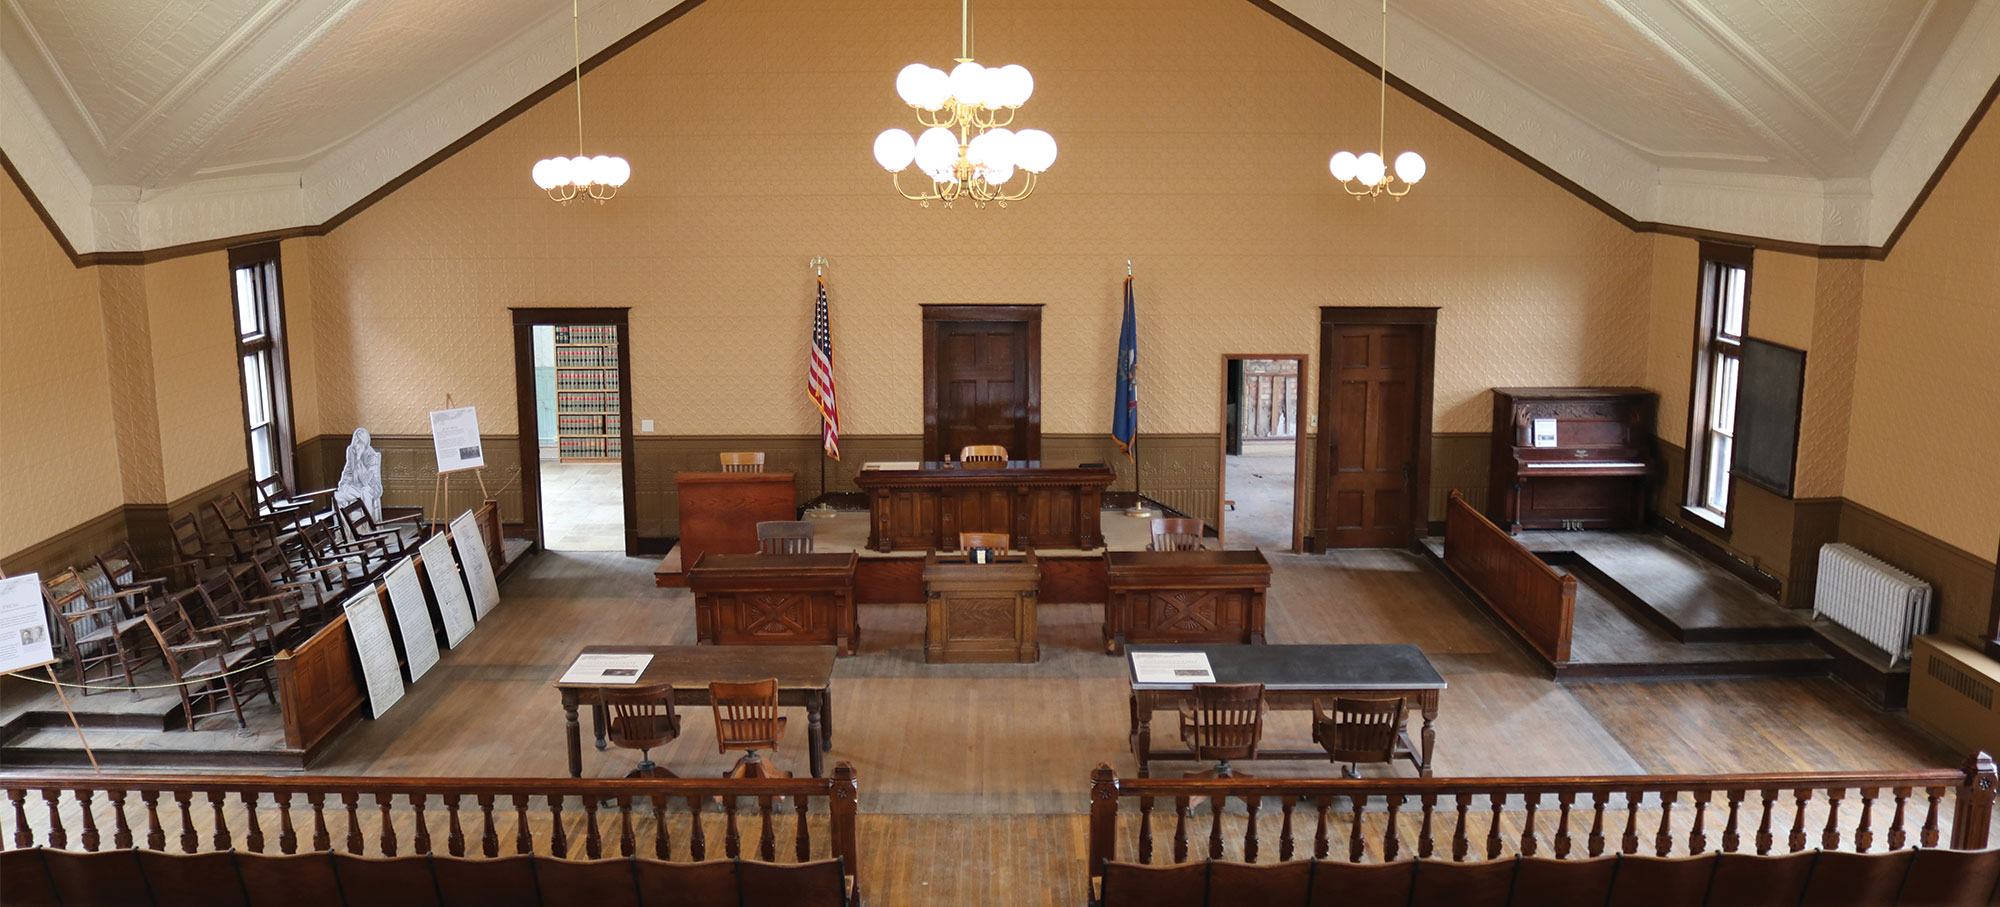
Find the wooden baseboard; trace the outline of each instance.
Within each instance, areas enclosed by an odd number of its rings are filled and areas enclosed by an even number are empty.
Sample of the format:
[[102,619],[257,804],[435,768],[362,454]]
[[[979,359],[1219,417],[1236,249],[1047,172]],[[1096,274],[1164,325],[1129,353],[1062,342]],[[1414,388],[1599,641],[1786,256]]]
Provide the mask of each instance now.
[[1762,571],[1737,557],[1726,548],[1688,527],[1654,512],[1650,515],[1653,525],[1669,538],[1741,579],[1759,591],[1776,599],[1782,594],[1782,581],[1777,577]]

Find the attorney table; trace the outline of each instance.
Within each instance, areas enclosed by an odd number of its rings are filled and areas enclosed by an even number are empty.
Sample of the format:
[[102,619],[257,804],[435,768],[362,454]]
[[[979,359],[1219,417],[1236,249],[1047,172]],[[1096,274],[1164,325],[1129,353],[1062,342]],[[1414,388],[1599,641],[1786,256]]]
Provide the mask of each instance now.
[[[635,685],[672,683],[676,706],[710,705],[708,685],[711,681],[742,682],[777,678],[780,706],[803,706],[807,713],[809,765],[813,777],[823,777],[824,754],[831,746],[832,722],[831,677],[836,655],[835,646],[751,648],[739,647],[594,645],[583,647],[578,654],[650,654],[654,656]],[[571,777],[581,777],[582,765],[578,705],[590,707],[596,749],[606,750],[606,717],[598,700],[598,690],[630,688],[624,684],[567,684],[559,681],[553,685],[559,690],[565,715],[568,763]],[[574,655],[563,665],[565,669],[576,660]]]
[[842,654],[853,655],[859,638],[853,592],[858,556],[851,551],[838,553],[785,554],[704,554],[688,573],[689,585],[695,597],[696,630],[698,642],[722,645],[836,645]]
[[[1371,698],[1402,697],[1422,713],[1421,750],[1413,746],[1406,732],[1399,730],[1396,757],[1409,760],[1424,777],[1432,777],[1432,756],[1440,695],[1448,684],[1415,644],[1236,646],[1232,645],[1128,645],[1127,670],[1131,691],[1131,739],[1141,777],[1146,777],[1150,759],[1194,760],[1190,750],[1157,751],[1151,748],[1151,715],[1158,710],[1178,711],[1182,703],[1193,704],[1192,683],[1140,683],[1136,678],[1131,655],[1144,652],[1206,653],[1217,683],[1264,683],[1269,707],[1274,710],[1309,710],[1316,698],[1329,703],[1333,697],[1348,694]],[[1329,759],[1325,750],[1281,750],[1259,746],[1258,760]]]
[[855,477],[856,484],[869,498],[871,524],[869,547],[882,552],[901,550],[957,550],[960,532],[997,532],[1011,535],[1013,548],[1092,549],[1104,547],[1100,521],[1103,493],[1116,475],[1105,465],[1052,466],[1038,460],[1012,461],[1005,467],[968,467],[929,461],[912,468],[864,468]]
[[1260,644],[1264,642],[1265,595],[1272,568],[1260,551],[1203,549],[1187,551],[1106,551],[1107,593],[1102,634],[1107,653],[1117,654],[1127,642],[1163,642]]

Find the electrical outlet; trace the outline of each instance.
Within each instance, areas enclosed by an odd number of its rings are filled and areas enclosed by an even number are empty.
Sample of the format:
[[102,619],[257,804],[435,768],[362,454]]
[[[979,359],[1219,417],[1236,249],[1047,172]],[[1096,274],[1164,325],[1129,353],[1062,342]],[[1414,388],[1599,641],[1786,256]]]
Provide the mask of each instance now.
[[640,422],[642,433],[654,433],[654,420],[646,419]]

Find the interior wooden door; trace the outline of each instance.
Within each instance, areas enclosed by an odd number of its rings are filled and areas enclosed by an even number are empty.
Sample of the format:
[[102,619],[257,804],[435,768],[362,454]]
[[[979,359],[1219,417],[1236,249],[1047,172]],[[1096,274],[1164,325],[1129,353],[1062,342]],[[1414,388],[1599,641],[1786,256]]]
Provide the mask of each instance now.
[[1007,448],[1011,457],[1025,458],[1029,451],[1027,323],[1015,322],[942,322],[937,325],[935,380],[938,453],[956,456],[963,446],[974,444],[999,444]]
[[1328,466],[1322,498],[1325,547],[1406,547],[1414,541],[1419,510],[1413,504],[1418,489],[1420,404],[1426,368],[1423,353],[1424,327],[1412,324],[1324,324],[1322,341],[1325,367],[1323,460]]

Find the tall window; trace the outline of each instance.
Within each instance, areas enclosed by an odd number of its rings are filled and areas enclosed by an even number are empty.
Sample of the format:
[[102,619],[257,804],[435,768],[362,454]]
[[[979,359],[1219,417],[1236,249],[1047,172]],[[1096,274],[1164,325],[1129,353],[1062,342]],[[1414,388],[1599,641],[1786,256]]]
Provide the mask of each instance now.
[[249,460],[254,481],[280,475],[288,486],[292,481],[292,426],[278,258],[280,250],[276,242],[230,250],[233,298]]
[[1704,243],[1701,248],[1701,282],[1699,294],[1699,321],[1690,422],[1687,507],[1714,522],[1726,524],[1728,510],[1741,348],[1748,302],[1752,253],[1751,248]]

